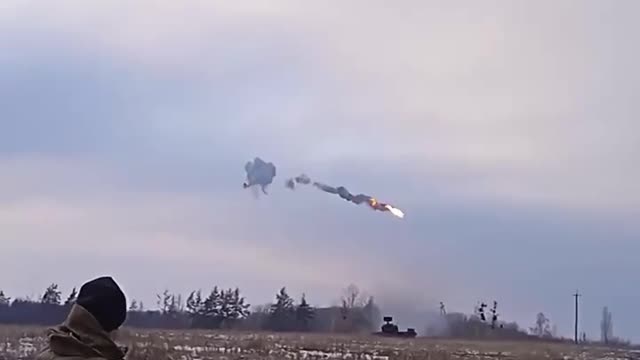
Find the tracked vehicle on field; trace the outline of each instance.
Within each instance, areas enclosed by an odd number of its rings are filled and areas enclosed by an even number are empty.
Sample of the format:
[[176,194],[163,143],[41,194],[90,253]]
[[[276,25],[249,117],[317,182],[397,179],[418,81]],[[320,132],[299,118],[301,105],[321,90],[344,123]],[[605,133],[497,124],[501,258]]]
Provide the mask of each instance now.
[[386,323],[381,327],[381,331],[373,333],[374,335],[379,336],[391,337],[406,338],[413,338],[417,336],[415,329],[409,328],[405,331],[400,331],[397,325],[393,324],[393,317],[384,317],[383,320]]

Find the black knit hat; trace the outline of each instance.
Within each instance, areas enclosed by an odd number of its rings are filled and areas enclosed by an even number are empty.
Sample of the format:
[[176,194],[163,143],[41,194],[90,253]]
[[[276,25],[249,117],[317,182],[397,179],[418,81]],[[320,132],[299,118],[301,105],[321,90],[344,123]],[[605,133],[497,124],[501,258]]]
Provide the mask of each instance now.
[[119,328],[125,322],[127,311],[126,299],[124,294],[115,281],[110,277],[100,277],[84,284],[80,289],[76,302],[77,305],[81,306],[92,314],[106,332],[110,332]]

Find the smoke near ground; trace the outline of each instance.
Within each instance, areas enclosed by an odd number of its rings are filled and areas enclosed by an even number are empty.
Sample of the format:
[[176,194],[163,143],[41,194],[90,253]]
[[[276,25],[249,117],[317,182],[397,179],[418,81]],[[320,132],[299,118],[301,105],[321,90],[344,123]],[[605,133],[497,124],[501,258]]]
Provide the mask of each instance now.
[[409,328],[414,328],[420,335],[439,336],[447,336],[449,333],[449,325],[446,318],[440,313],[438,301],[422,297],[411,291],[406,291],[398,292],[398,290],[389,291],[388,289],[377,289],[375,298],[383,313],[382,316],[389,316],[393,317],[393,321],[402,330]]
[[245,189],[254,186],[259,186],[264,194],[267,194],[266,189],[273,181],[276,175],[276,168],[274,164],[270,162],[266,162],[257,156],[253,161],[247,162],[245,166],[246,176],[246,181],[243,185]]

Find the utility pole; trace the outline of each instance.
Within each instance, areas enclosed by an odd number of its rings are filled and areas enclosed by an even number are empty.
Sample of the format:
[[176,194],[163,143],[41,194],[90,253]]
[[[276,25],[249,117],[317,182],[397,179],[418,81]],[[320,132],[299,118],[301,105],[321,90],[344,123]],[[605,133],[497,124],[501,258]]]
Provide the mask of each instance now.
[[579,310],[579,305],[578,298],[582,295],[580,294],[579,293],[577,289],[576,292],[573,296],[575,299],[575,331],[574,340],[577,345],[579,341],[578,336],[578,319],[579,313],[578,308]]

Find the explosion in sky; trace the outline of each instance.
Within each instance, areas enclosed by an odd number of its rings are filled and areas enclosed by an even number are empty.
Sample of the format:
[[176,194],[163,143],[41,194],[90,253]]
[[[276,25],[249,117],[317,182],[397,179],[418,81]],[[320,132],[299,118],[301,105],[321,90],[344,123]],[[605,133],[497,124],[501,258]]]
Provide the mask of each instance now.
[[258,157],[256,157],[253,161],[249,161],[245,166],[246,176],[246,182],[242,185],[245,189],[252,186],[257,185],[261,187],[263,193],[267,195],[266,187],[272,183],[276,175],[276,168],[274,164],[270,162],[267,163]]
[[[305,185],[312,185],[321,190],[328,193],[337,195],[343,199],[358,205],[365,203],[373,210],[388,212],[399,218],[404,218],[404,213],[399,209],[389,204],[381,202],[375,198],[364,194],[359,194],[355,195],[349,192],[349,190],[343,186],[335,187],[318,182],[312,182],[311,178],[304,173],[296,177],[288,179],[285,184],[289,189],[294,190],[298,184]],[[249,161],[245,166],[246,174],[246,182],[242,185],[245,189],[258,184],[261,188],[263,193],[267,195],[266,187],[271,184],[276,175],[276,168],[274,164],[270,162],[266,162],[257,156],[253,161]]]

